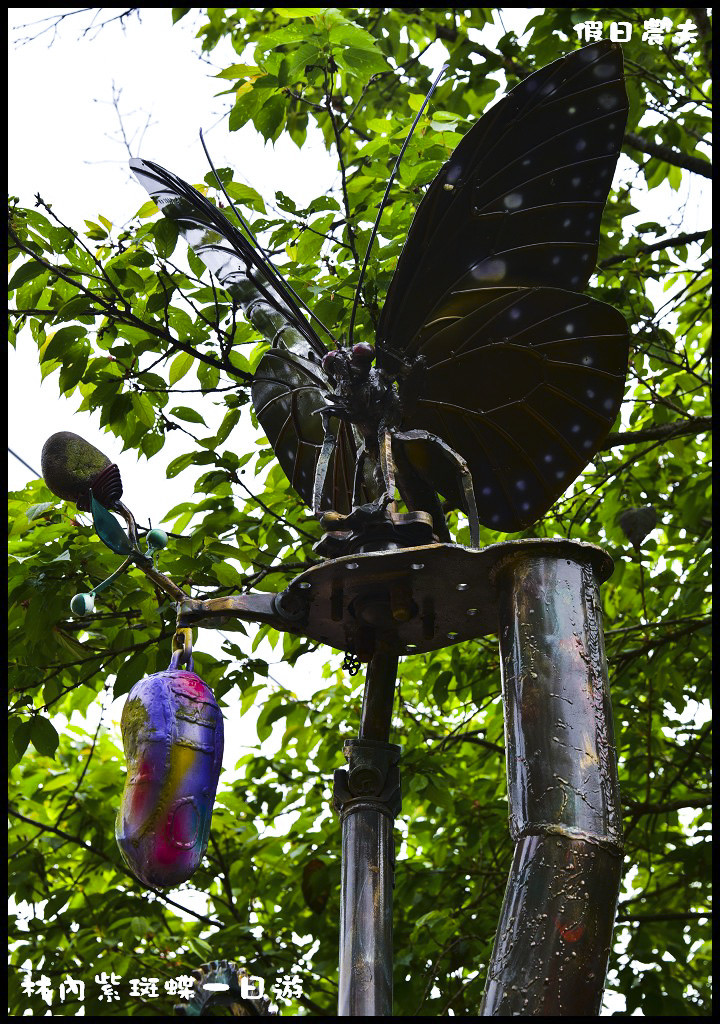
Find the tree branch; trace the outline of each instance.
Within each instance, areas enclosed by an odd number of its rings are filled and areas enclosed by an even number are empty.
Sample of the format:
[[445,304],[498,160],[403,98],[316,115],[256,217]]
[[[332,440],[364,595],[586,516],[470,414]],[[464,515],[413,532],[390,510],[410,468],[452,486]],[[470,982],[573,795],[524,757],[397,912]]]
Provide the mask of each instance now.
[[665,424],[643,430],[610,433],[600,451],[605,451],[619,445],[639,443],[656,440],[662,440],[684,435],[703,433],[712,430],[712,416],[695,416],[687,420]]
[[598,264],[601,268],[605,268],[635,257],[673,246],[678,246],[687,244],[704,239],[710,228],[705,231],[700,231],[692,233],[684,233],[674,237],[663,239],[654,243],[646,244],[639,246],[634,252],[610,257],[602,261]]
[[712,164],[705,160],[682,153],[670,146],[645,139],[634,133],[626,132],[624,136],[625,143],[632,148],[641,151],[662,161],[708,178],[712,178]]
[[650,913],[646,914],[626,914],[619,912],[616,919],[623,921],[636,921],[640,922],[649,921],[660,921],[691,920],[701,918],[705,918],[712,919],[712,911],[689,911],[685,912]]
[[[7,811],[13,816],[45,832],[50,832],[66,841],[83,848],[105,862],[111,865],[115,870],[128,876],[136,883],[137,880],[130,870],[118,863],[107,855],[79,838],[59,829],[44,824],[28,817],[18,812],[10,806]],[[222,923],[181,905],[165,895],[162,891],[146,885],[146,889],[155,893],[158,898],[184,912],[191,915],[197,919],[215,927],[222,928]]]

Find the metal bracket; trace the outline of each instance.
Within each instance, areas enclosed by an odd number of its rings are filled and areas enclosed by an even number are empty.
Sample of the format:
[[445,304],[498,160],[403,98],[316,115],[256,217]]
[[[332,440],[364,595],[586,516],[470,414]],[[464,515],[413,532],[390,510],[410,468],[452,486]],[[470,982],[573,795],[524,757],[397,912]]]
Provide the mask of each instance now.
[[399,763],[402,751],[400,746],[379,740],[365,739],[349,739],[344,743],[343,752],[348,762],[348,769],[337,769],[334,774],[333,806],[342,819],[361,807],[370,807],[394,818],[401,812],[401,789]]

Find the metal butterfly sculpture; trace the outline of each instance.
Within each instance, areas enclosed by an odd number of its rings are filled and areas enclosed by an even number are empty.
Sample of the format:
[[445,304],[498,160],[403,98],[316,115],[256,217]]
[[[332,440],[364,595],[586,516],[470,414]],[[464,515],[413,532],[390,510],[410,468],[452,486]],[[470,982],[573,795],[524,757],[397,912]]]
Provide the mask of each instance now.
[[252,399],[260,423],[293,487],[316,514],[328,509],[357,522],[358,515],[382,515],[398,490],[408,510],[430,513],[436,538],[450,540],[439,494],[448,508],[464,508],[468,515],[473,547],[479,544],[479,523],[504,533],[522,530],[541,518],[600,448],[621,406],[628,355],[628,332],[623,316],[612,307],[581,294],[595,266],[602,217],[623,137],[628,108],[620,47],[605,40],[574,52],[530,75],[472,126],[428,189],[416,213],[381,312],[375,347],[362,343],[329,351],[252,235],[247,237],[191,186],[153,162],[132,159],[131,168],[166,216],[174,220],[189,244],[271,344],[253,376]]

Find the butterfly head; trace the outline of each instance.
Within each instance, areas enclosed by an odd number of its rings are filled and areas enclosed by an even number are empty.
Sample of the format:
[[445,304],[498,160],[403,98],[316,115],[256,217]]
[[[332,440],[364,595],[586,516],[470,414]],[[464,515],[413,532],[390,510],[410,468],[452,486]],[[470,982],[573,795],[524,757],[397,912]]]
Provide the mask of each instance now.
[[338,383],[343,380],[362,380],[368,377],[374,360],[375,352],[373,345],[363,342],[354,345],[350,351],[343,348],[336,349],[326,354],[322,361],[323,368],[333,383]]

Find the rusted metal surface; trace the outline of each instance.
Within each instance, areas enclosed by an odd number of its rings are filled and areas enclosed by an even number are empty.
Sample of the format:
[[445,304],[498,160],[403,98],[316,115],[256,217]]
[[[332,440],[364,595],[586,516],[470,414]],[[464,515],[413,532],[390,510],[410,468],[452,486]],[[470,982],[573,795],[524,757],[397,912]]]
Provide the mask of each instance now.
[[581,549],[601,580],[609,578],[613,563],[599,547],[560,540],[535,539],[505,542],[477,550],[451,544],[432,544],[380,552],[361,553],[322,562],[296,577],[282,595],[252,594],[201,601],[184,601],[179,608],[179,622],[184,625],[201,621],[206,627],[226,616],[267,623],[346,652],[356,653],[361,661],[369,661],[378,647],[391,645],[397,655],[427,652],[498,632],[497,600],[490,578],[498,563],[518,550],[531,548],[557,558]]
[[597,574],[586,546],[569,544],[560,558],[526,544],[498,560],[493,576],[497,591],[506,740],[510,831],[516,846],[490,965],[481,1015],[488,1016],[598,1015],[600,1009],[620,881],[622,837],[617,770]]
[[388,742],[390,730],[398,657],[386,649],[380,649],[371,660],[367,672],[359,739],[345,741],[344,752],[349,767],[335,772],[333,803],[342,821],[342,852],[338,1016],[392,1016],[392,919],[394,872],[393,822],[401,807],[399,763],[402,748]]

